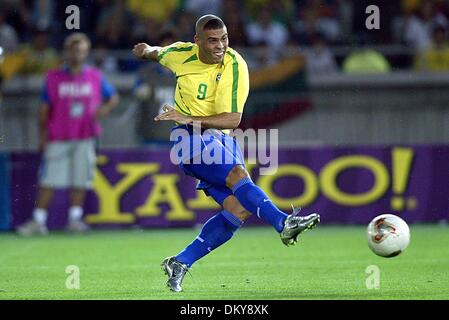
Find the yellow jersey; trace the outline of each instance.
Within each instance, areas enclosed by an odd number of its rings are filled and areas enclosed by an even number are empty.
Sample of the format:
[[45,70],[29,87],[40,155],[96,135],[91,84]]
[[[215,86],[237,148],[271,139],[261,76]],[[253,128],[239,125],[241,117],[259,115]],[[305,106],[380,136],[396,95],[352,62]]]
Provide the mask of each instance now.
[[198,45],[188,42],[176,42],[161,49],[158,54],[158,59],[159,63],[171,70],[176,76],[176,87],[174,100],[175,104],[174,108],[182,114],[194,116],[210,116],[222,113],[238,112],[242,113],[247,98],[249,93],[249,75],[247,65],[244,59],[234,50],[228,46],[222,63],[216,64],[205,64],[199,60]]

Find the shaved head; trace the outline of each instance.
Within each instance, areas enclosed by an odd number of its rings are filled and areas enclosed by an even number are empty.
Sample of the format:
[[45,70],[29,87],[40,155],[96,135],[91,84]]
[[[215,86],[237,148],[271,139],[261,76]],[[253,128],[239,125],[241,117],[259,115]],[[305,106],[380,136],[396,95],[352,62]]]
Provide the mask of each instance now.
[[214,15],[205,15],[200,17],[196,23],[196,33],[194,39],[199,49],[199,60],[207,64],[216,64],[222,62],[228,46],[228,36],[226,26],[220,18]]
[[196,35],[200,35],[203,31],[208,30],[213,30],[225,28],[225,25],[223,21],[219,17],[214,15],[209,14],[201,17],[197,20],[195,28],[196,34]]

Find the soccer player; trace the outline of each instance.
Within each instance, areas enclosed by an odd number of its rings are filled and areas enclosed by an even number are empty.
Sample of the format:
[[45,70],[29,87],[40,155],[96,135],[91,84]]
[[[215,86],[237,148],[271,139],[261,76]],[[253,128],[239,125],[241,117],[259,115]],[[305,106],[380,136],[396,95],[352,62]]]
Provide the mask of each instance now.
[[49,71],[47,75],[42,96],[42,102],[39,109],[39,121],[40,137],[39,150],[44,152],[40,170],[37,205],[33,212],[33,219],[18,227],[17,232],[22,235],[43,234],[48,234],[46,223],[49,206],[53,196],[53,188],[71,188],[68,230],[76,232],[83,232],[87,230],[87,225],[82,222],[83,208],[86,190],[91,188],[94,169],[96,164],[95,147],[95,139],[101,133],[98,119],[109,114],[118,102],[118,96],[115,89],[106,81],[99,69],[85,65],[90,49],[90,42],[87,36],[82,33],[74,33],[65,38],[64,45],[65,63],[61,68]]
[[[297,215],[300,210],[294,210],[292,215],[288,215],[277,208],[264,192],[254,184],[245,168],[243,156],[235,140],[226,133],[227,129],[234,129],[238,127],[249,91],[249,77],[246,62],[237,52],[228,46],[228,36],[226,26],[218,16],[206,15],[198,19],[196,27],[195,43],[177,42],[165,47],[150,46],[144,43],[137,43],[132,50],[135,56],[142,59],[157,61],[175,73],[177,81],[175,93],[175,107],[165,106],[165,112],[155,117],[155,121],[174,121],[178,124],[172,130],[184,129],[190,139],[182,139],[174,144],[190,144],[199,138],[203,141],[202,150],[195,150],[194,146],[188,157],[183,156],[179,159],[181,169],[187,174],[197,178],[200,182],[197,188],[202,189],[221,206],[222,210],[209,219],[203,226],[199,235],[180,254],[163,259],[162,266],[168,277],[167,285],[174,292],[182,291],[181,284],[186,273],[193,263],[230,239],[234,233],[251,214],[255,214],[275,228],[285,245],[294,245],[300,233],[315,226],[319,221],[319,214],[313,214],[303,217]],[[207,147],[222,151],[226,158],[231,157],[232,162],[205,164],[201,158],[201,151]],[[215,139],[203,137],[204,129],[214,129]],[[197,121],[201,123],[201,131],[195,130],[193,124]]]

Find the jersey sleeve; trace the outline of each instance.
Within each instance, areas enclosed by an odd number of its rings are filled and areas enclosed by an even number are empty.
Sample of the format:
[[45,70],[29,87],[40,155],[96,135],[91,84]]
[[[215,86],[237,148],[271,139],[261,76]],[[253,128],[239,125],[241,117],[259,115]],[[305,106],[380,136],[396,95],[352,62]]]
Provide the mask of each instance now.
[[113,96],[117,94],[116,90],[112,85],[104,76],[105,75],[101,75],[101,88],[102,96],[104,100],[108,100]]
[[42,103],[46,103],[50,105],[50,101],[48,91],[47,86],[44,86],[42,89],[40,96],[40,100]]
[[232,58],[232,61],[225,68],[218,85],[215,104],[217,113],[232,112],[237,112],[242,113],[249,93],[249,74],[246,62],[239,56],[233,53],[227,52]]
[[158,62],[169,69],[175,74],[177,70],[182,63],[182,59],[183,55],[177,54],[182,52],[191,51],[193,50],[193,44],[184,42],[176,42],[168,46],[162,48],[159,52],[157,58]]
[[46,76],[44,82],[44,84],[41,90],[40,97],[40,101],[41,103],[45,103],[49,105],[50,106],[51,104],[48,89],[48,76]]

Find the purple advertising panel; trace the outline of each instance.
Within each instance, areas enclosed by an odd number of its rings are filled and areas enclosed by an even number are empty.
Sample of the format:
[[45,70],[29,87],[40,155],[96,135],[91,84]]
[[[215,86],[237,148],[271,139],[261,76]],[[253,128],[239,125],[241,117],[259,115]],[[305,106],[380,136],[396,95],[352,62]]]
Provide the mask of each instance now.
[[[436,222],[449,219],[449,146],[393,146],[389,147],[350,147],[344,148],[328,147],[280,149],[276,168],[272,168],[270,174],[260,175],[258,164],[251,164],[247,167],[253,179],[280,208],[290,213],[291,206],[302,207],[305,213],[319,212],[323,224],[366,224],[375,216],[385,213],[397,214],[409,222]],[[195,190],[196,180],[186,175],[175,165],[171,163],[168,149],[158,150],[138,149],[140,150],[102,151],[98,154],[93,190],[88,193],[85,206],[85,221],[94,227],[188,227],[205,222],[220,207],[200,191]],[[11,153],[11,201],[14,227],[31,217],[37,190],[37,178],[40,159],[35,153]],[[67,221],[68,193],[64,190],[56,192],[47,223],[50,229],[62,229]],[[264,224],[253,215],[245,224]]]

